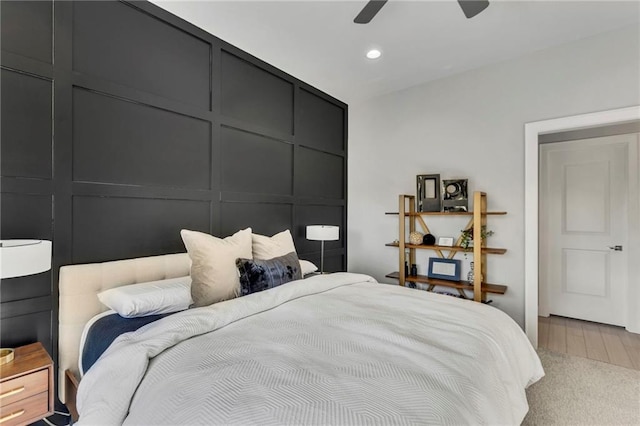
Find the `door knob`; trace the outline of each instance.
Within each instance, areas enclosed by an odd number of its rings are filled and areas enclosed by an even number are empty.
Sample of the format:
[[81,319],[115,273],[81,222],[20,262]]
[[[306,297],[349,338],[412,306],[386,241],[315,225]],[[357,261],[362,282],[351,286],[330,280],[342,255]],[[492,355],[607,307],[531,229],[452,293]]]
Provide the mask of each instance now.
[[614,246],[609,246],[609,249],[616,251],[623,251],[623,247],[620,245],[616,245]]

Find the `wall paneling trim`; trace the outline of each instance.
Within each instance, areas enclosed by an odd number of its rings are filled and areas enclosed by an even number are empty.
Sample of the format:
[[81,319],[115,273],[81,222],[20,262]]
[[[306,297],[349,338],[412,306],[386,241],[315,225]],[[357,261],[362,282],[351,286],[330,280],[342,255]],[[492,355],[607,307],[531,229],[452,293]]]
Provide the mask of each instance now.
[[305,239],[306,224],[328,224],[341,226],[341,240],[326,244],[326,268],[330,270],[346,270],[347,146],[347,105],[148,2],[128,1],[45,1],[1,2],[1,75],[2,93],[0,163],[0,238],[40,238],[53,240],[53,269],[47,273],[0,281],[1,346],[16,346],[40,340],[57,359],[58,272],[61,265],[104,261],[185,251],[178,231],[186,227],[224,237],[248,225],[256,232],[270,235],[291,228],[300,257],[319,263],[320,245]]

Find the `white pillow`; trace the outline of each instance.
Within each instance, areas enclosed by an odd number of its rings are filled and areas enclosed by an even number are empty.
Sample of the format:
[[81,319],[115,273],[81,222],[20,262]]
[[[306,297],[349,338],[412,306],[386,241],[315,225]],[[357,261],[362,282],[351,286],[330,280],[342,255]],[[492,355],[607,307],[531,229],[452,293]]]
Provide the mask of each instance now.
[[237,232],[231,236],[222,239],[201,232],[186,230],[181,231],[182,238],[192,262],[191,269],[191,276],[192,280],[191,293],[195,307],[207,306],[221,301],[230,299],[238,296],[240,292],[239,274],[236,265],[236,258],[252,259],[252,246],[251,227]]
[[299,260],[300,264],[301,270],[303,277],[308,274],[315,272],[319,269],[317,266],[311,262],[306,260]]
[[155,281],[123,286],[107,290],[98,294],[99,301],[123,317],[130,318],[175,312],[187,309],[192,304],[191,295],[191,276]]
[[[283,256],[296,251],[293,239],[290,230],[286,230],[269,237],[257,234],[252,234],[252,247],[253,259],[262,260],[267,260]],[[300,268],[303,276],[307,274],[312,273],[318,270],[317,266],[310,262],[305,260],[300,260]]]
[[280,257],[292,252],[296,252],[294,242],[291,234],[289,230],[286,230],[269,237],[257,234],[252,234],[252,247],[253,259],[262,260],[268,260],[276,257]]

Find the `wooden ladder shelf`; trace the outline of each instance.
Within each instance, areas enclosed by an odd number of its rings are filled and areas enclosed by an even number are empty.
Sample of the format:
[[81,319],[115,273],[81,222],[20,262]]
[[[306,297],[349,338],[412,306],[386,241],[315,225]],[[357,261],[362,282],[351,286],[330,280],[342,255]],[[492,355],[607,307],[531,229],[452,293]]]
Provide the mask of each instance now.
[[[427,291],[432,291],[437,285],[456,289],[463,298],[467,298],[465,291],[473,291],[473,301],[486,302],[486,293],[503,294],[508,290],[506,286],[484,282],[483,278],[487,277],[486,254],[504,254],[507,249],[486,247],[486,242],[482,237],[482,228],[487,226],[487,216],[494,215],[505,215],[507,212],[487,212],[487,193],[476,191],[474,195],[474,212],[415,212],[415,195],[399,195],[399,211],[386,214],[399,215],[399,237],[398,242],[389,243],[385,245],[399,248],[399,271],[386,274],[388,278],[398,279],[400,285],[404,286],[408,282],[424,283],[428,285]],[[473,229],[473,258],[475,269],[473,284],[463,281],[453,281],[431,278],[423,275],[405,276],[405,260],[410,264],[416,263],[416,249],[432,250],[441,258],[453,259],[457,252],[471,251],[461,246],[462,235],[458,238],[453,247],[436,245],[409,244],[406,240],[406,224],[405,219],[409,218],[409,232],[415,232],[417,222],[425,233],[431,233],[425,221],[422,216],[471,216],[464,230]],[[409,250],[409,260],[405,254],[405,250]]]

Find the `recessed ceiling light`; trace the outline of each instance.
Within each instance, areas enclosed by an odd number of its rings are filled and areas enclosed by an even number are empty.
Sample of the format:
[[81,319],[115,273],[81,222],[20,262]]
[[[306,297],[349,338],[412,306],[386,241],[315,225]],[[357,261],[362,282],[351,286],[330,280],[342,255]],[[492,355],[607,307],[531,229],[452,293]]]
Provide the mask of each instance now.
[[381,51],[377,49],[371,49],[366,53],[366,57],[370,59],[378,59],[381,55]]

